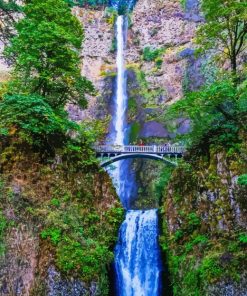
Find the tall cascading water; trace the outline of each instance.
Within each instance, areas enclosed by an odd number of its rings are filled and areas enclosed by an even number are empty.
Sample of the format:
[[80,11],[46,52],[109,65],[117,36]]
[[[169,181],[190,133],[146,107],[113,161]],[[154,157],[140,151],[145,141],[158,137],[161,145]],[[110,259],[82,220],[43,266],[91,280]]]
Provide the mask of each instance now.
[[[119,232],[119,239],[115,251],[116,290],[117,296],[159,296],[161,284],[161,256],[158,241],[158,216],[156,210],[150,210],[146,211],[138,210],[130,210],[131,199],[136,193],[136,189],[133,172],[131,170],[131,164],[127,159],[114,164],[115,169],[108,171],[113,178],[118,193],[123,205],[127,211],[125,220],[122,225]],[[110,137],[110,142],[115,145],[123,145],[128,143],[127,108],[128,104],[127,87],[127,82],[124,57],[128,23],[125,15],[119,15],[116,22],[117,56],[117,73],[116,86],[114,94],[114,110],[112,126]],[[114,7],[120,9],[124,4],[127,9],[131,8],[136,0],[112,0]]]
[[[114,145],[121,145],[128,144],[128,135],[127,112],[128,103],[127,88],[127,82],[124,55],[127,35],[128,21],[126,16],[122,15],[117,17],[116,26],[117,54],[117,77],[115,85],[114,98],[114,110],[112,126],[109,138],[110,143]],[[131,202],[131,197],[135,196],[137,191],[134,180],[136,178],[130,168],[131,164],[131,160],[122,160],[124,161],[119,161],[114,164],[114,169],[108,169],[109,174],[111,175],[114,181],[119,196],[123,205],[127,209]]]
[[155,296],[160,295],[161,287],[161,260],[158,239],[158,221],[157,210],[149,210],[147,211],[135,210],[133,211],[128,211],[125,220],[120,229],[119,240],[115,250],[115,262],[117,277],[117,294],[120,296]]

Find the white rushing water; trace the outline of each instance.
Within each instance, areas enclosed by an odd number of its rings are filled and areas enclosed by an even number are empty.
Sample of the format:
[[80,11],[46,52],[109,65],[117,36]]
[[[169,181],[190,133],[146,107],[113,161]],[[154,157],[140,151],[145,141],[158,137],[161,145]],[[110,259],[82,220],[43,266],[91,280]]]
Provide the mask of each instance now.
[[[125,47],[125,33],[126,19],[123,15],[117,17],[116,25],[117,35],[116,33],[117,45],[117,76],[115,97],[114,104],[114,111],[113,122],[114,130],[113,137],[112,141],[114,145],[124,145],[125,140],[126,136],[126,114],[128,99],[126,91],[127,89],[127,83],[125,73],[124,53]],[[119,161],[114,164],[114,170],[109,172],[112,176],[117,189],[118,194],[124,204],[122,197],[125,197],[124,191],[126,190],[125,185],[125,179],[122,177],[124,168],[124,161]]]
[[125,220],[120,229],[118,246],[116,246],[115,253],[115,264],[117,275],[117,294],[120,296],[157,296],[160,292],[160,276],[161,264],[160,251],[158,241],[158,225],[157,210],[150,210],[146,211],[136,210],[134,211],[128,211]]
[[[156,210],[142,211],[128,211],[125,220],[120,229],[119,234],[119,240],[115,250],[116,289],[118,296],[158,296],[160,287],[160,251],[158,241],[158,218]],[[117,53],[117,76],[114,100],[113,130],[111,134],[111,142],[115,145],[124,145],[127,141],[127,116],[126,112],[128,103],[126,73],[124,56],[127,24],[127,16],[118,16],[116,23]],[[123,160],[114,164],[115,169],[109,172],[113,178],[120,198],[124,207],[128,210],[131,203],[131,199],[133,194],[135,183],[128,160]]]
[[116,112],[116,119],[115,123],[116,133],[115,144],[119,145],[123,145],[124,143],[124,135],[125,125],[124,127],[127,102],[126,87],[125,77],[124,54],[124,17],[122,16],[118,16],[117,21],[117,94],[116,101],[117,105]]

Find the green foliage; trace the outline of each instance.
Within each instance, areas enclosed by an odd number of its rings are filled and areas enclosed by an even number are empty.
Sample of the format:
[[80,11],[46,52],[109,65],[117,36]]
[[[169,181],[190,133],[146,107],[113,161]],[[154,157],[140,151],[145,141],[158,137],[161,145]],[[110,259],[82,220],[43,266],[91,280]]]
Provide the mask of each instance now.
[[192,229],[195,228],[200,225],[201,221],[200,217],[197,217],[199,216],[195,213],[189,213],[187,217],[188,221],[189,228],[190,226]]
[[153,49],[150,47],[145,47],[143,50],[143,60],[146,61],[150,62],[151,61],[155,61],[157,67],[160,68],[163,62],[162,55],[164,54],[165,50],[164,48],[154,49]]
[[175,231],[174,236],[174,241],[179,241],[184,235],[184,234],[183,230],[179,229]]
[[52,0],[42,1],[34,0],[27,4],[24,8],[25,17],[20,20],[16,25],[17,35],[10,40],[10,44],[5,51],[5,57],[14,63],[14,79],[9,87],[12,93],[34,93],[46,97],[50,105],[55,108],[61,107],[70,102],[79,104],[82,108],[86,106],[85,94],[93,92],[92,84],[80,75],[80,63],[79,52],[83,37],[83,33],[80,22],[72,14],[67,4],[62,0]]
[[238,184],[242,186],[247,186],[247,174],[244,174],[238,177]]
[[204,87],[198,91],[190,93],[184,99],[172,105],[165,118],[190,118],[192,129],[188,135],[183,136],[183,138],[190,146],[199,148],[198,152],[209,149],[209,144],[214,144],[223,145],[229,148],[239,142],[238,131],[239,133],[240,128],[244,128],[244,113],[240,107],[241,97],[240,90],[236,89],[233,83],[228,80],[223,80]]
[[171,166],[165,166],[161,173],[157,183],[155,185],[155,192],[159,200],[160,199],[161,199],[164,194],[164,191],[165,193],[174,168]]
[[180,0],[180,3],[183,9],[184,11],[186,7],[186,4],[187,0]]
[[55,198],[54,197],[51,201],[51,204],[56,207],[59,207],[60,205],[60,203],[59,199]]
[[44,98],[36,95],[6,95],[0,103],[0,135],[7,135],[14,136],[18,135],[19,140],[23,141],[35,146],[43,147],[47,146],[48,150],[50,146],[54,147],[61,146],[66,139],[66,133],[71,130],[78,130],[78,125],[68,120],[66,112],[62,110],[58,110],[55,112],[50,106]]
[[247,233],[241,233],[239,236],[239,242],[243,244],[247,245]]
[[[118,13],[115,8],[111,7],[106,7],[104,14],[104,15],[106,19],[108,24],[109,24],[114,28],[118,14]],[[117,47],[117,41],[115,36],[114,36],[112,44],[111,51],[112,52],[114,53],[116,51]]]
[[[109,246],[112,247],[115,242],[119,225],[123,218],[123,208],[114,207],[102,213],[97,209],[92,207],[94,197],[90,193],[85,191],[85,187],[82,191],[78,188],[76,201],[65,192],[64,196],[59,188],[54,193],[55,196],[59,194],[60,198],[58,203],[57,198],[53,198],[48,206],[51,210],[46,218],[46,226],[41,233],[41,238],[49,241],[54,246],[56,254],[56,265],[66,274],[74,274],[81,278],[88,283],[94,280],[100,280],[101,274],[104,278],[106,266],[112,262],[113,258],[113,253]],[[52,210],[53,204],[55,199],[56,210]],[[89,180],[84,181],[89,183]]]
[[10,1],[4,0],[0,0],[0,16],[1,22],[0,31],[1,41],[6,44],[7,44],[9,40],[13,35],[13,28],[15,21],[14,14],[15,14],[22,11],[21,7],[18,2],[19,1],[13,0],[8,0]]
[[138,64],[131,64],[127,66],[127,69],[134,71],[138,85],[136,88],[136,84],[134,88],[130,89],[130,93],[131,97],[135,97],[142,96],[143,100],[143,107],[148,107],[152,106],[153,107],[158,105],[157,100],[164,92],[164,89],[160,88],[154,89],[151,88],[148,81],[147,81],[145,72],[141,71],[140,69],[140,65]]
[[209,240],[208,239],[205,235],[197,235],[194,239],[190,241],[185,244],[185,249],[186,253],[191,252],[193,250],[194,246],[199,245],[201,247],[205,247],[207,244]]
[[202,8],[206,22],[199,28],[197,36],[198,42],[204,51],[211,48],[223,48],[223,52],[228,59],[230,60],[233,73],[236,76],[237,68],[237,58],[241,52],[245,49],[247,40],[247,32],[246,28],[247,14],[247,6],[246,1],[240,1],[230,0],[226,1],[222,0],[202,0]]
[[132,143],[136,142],[139,136],[140,128],[141,128],[139,123],[138,122],[134,122],[131,126],[129,137],[129,138],[130,143]]
[[1,209],[0,210],[0,257],[4,254],[5,248],[4,237],[5,239],[5,233],[7,226],[7,221]]
[[109,1],[107,0],[66,0],[67,3],[71,6],[92,6],[94,7],[103,5],[107,5]]
[[114,37],[112,41],[110,52],[113,53],[115,53],[117,49],[117,41],[115,37]]
[[10,11],[15,11],[15,12],[20,10],[20,6],[16,3],[19,1],[13,0],[8,1],[0,0],[0,8],[1,10]]
[[61,230],[59,229],[53,228],[49,228],[47,229],[42,231],[41,234],[41,238],[45,239],[49,237],[52,243],[56,245],[61,241]]
[[134,119],[137,114],[138,109],[138,105],[135,98],[132,97],[128,99],[128,118],[129,120]]
[[223,268],[219,265],[218,260],[218,256],[211,256],[209,257],[205,257],[202,261],[200,268],[201,277],[205,280],[207,280],[210,284],[215,279],[221,277],[223,273]]
[[95,152],[93,149],[93,145],[104,136],[105,128],[101,121],[95,120],[93,122],[89,122],[85,121],[80,124],[80,128],[77,131],[76,137],[69,138],[67,143],[64,147],[62,154],[62,158],[63,160],[71,171],[77,171],[98,170],[98,161],[95,156]]

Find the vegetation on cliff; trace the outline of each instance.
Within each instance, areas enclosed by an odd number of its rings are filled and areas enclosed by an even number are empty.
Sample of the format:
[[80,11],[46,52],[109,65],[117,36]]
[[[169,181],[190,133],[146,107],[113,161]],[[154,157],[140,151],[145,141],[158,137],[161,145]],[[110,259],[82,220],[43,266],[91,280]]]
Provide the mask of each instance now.
[[[170,269],[174,295],[226,295],[220,283],[225,287],[229,285],[236,295],[246,292],[243,283],[247,265],[245,253],[247,245],[246,220],[246,200],[247,192],[246,181],[247,161],[246,136],[247,114],[246,64],[242,53],[246,48],[246,4],[242,1],[212,1],[204,0],[202,6],[207,21],[198,31],[198,42],[201,47],[201,52],[207,50],[213,46],[217,48],[214,56],[218,66],[216,79],[207,81],[199,90],[185,94],[185,98],[171,106],[166,114],[166,120],[181,118],[189,118],[191,125],[191,132],[177,139],[185,142],[188,148],[187,154],[178,167],[172,172],[165,170],[156,191],[163,196],[164,204],[161,210],[163,217],[163,236],[161,236],[161,245],[168,255],[168,264]],[[229,63],[228,70],[221,70],[220,65]]]
[[[39,291],[40,295],[44,295],[48,267],[54,264],[63,275],[79,278],[87,286],[93,281],[98,283],[98,295],[107,295],[108,291],[107,269],[113,258],[113,247],[116,241],[118,228],[123,216],[123,211],[110,181],[104,172],[100,170],[91,145],[101,137],[105,127],[96,121],[92,123],[86,122],[79,124],[71,121],[66,110],[66,104],[76,104],[86,108],[86,95],[94,92],[93,84],[80,74],[80,60],[79,53],[83,37],[83,31],[77,18],[71,14],[68,4],[62,0],[32,1],[22,7],[23,17],[15,25],[15,36],[11,37],[5,52],[5,59],[13,65],[11,80],[1,85],[0,96],[0,255],[11,256],[11,243],[8,239],[15,230],[32,226],[32,232],[39,249],[33,256],[42,263],[33,267],[32,272],[35,276],[35,281],[30,283],[34,294]],[[22,253],[13,255],[16,265],[22,270]],[[8,274],[12,267],[7,265],[0,268]],[[12,282],[7,282],[7,288],[11,290]],[[21,242],[25,246],[25,242]]]

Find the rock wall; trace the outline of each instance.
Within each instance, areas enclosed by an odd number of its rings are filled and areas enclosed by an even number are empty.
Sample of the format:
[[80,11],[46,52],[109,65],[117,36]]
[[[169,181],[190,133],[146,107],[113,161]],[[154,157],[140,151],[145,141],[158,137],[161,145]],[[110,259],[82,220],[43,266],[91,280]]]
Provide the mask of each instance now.
[[[163,110],[172,103],[182,98],[184,90],[197,88],[203,83],[203,76],[201,72],[202,60],[197,60],[194,56],[194,47],[193,40],[196,28],[202,21],[199,11],[199,5],[197,0],[185,1],[187,6],[183,7],[180,1],[138,0],[129,18],[129,25],[127,45],[125,55],[127,71],[129,104],[128,111],[128,118],[131,143],[138,142],[141,137],[148,143],[156,142],[163,142],[165,137],[171,139],[175,135],[169,132],[162,117]],[[73,119],[94,118],[104,119],[112,117],[112,100],[116,71],[116,49],[114,33],[114,23],[116,15],[111,11],[105,8],[94,10],[87,8],[76,8],[75,13],[81,21],[85,30],[85,38],[82,53],[82,73],[93,82],[98,92],[98,96],[89,98],[89,108],[85,111],[79,111],[71,105],[70,110]],[[139,185],[149,183],[141,173],[140,166],[145,170],[155,170],[156,166],[149,162],[141,163],[136,160],[134,167],[138,175],[137,180]],[[140,198],[146,197],[150,198],[156,177],[153,177],[150,189],[139,193]],[[189,123],[181,118],[178,133],[184,133],[188,131]],[[145,49],[151,52],[151,57],[145,57]]]
[[246,172],[246,146],[242,145],[241,154],[227,155],[224,151],[212,148],[208,157],[202,157],[189,163],[181,164],[174,172],[168,187],[164,194],[164,204],[162,208],[163,232],[161,239],[161,245],[168,255],[169,269],[172,276],[174,296],[194,295],[221,296],[242,296],[247,295],[247,284],[245,275],[247,264],[245,255],[246,249],[246,228],[247,224],[245,199],[247,195],[247,187],[238,185],[237,182],[238,176]]
[[76,106],[69,106],[69,109],[72,119],[77,120],[81,120],[85,118],[90,119],[104,119],[110,115],[110,109],[112,96],[113,80],[116,70],[114,48],[114,26],[115,14],[103,7],[98,9],[82,8],[76,7],[74,9],[74,13],[80,20],[84,29],[84,33],[85,37],[81,54],[82,62],[82,75],[86,76],[89,80],[93,82],[97,92],[96,96],[88,97],[88,109],[84,111],[79,110]]
[[[203,20],[199,13],[197,0],[186,1],[186,7],[182,7],[181,1],[139,0],[130,14],[129,19],[128,41],[125,56],[128,73],[128,87],[129,97],[133,104],[138,104],[134,115],[129,114],[130,126],[137,122],[141,124],[138,136],[146,138],[156,136],[155,129],[151,127],[148,136],[145,131],[151,119],[160,125],[160,129],[165,129],[158,137],[169,137],[167,130],[159,120],[160,113],[167,105],[181,98],[185,87],[196,88],[201,85],[203,79],[200,69],[202,61],[194,59],[193,39],[197,25]],[[82,112],[70,105],[71,117],[79,120],[86,117],[103,119],[112,112],[111,108],[114,80],[116,73],[116,51],[114,23],[117,14],[107,8],[100,8],[94,9],[77,7],[73,11],[81,21],[85,31],[85,37],[82,52],[82,74],[93,82],[98,92],[97,97],[89,97],[89,109]],[[153,60],[145,59],[144,49],[149,47],[151,51],[162,50]]]
[[64,162],[57,166],[55,162],[49,165],[41,164],[36,156],[29,151],[28,155],[18,153],[16,163],[13,156],[10,161],[1,166],[0,187],[0,296],[17,295],[25,296],[32,295],[68,296],[85,295],[108,295],[109,283],[107,270],[113,259],[113,251],[117,238],[118,230],[123,217],[123,211],[109,177],[104,173],[100,173],[89,171],[76,173],[72,167],[68,168]]

